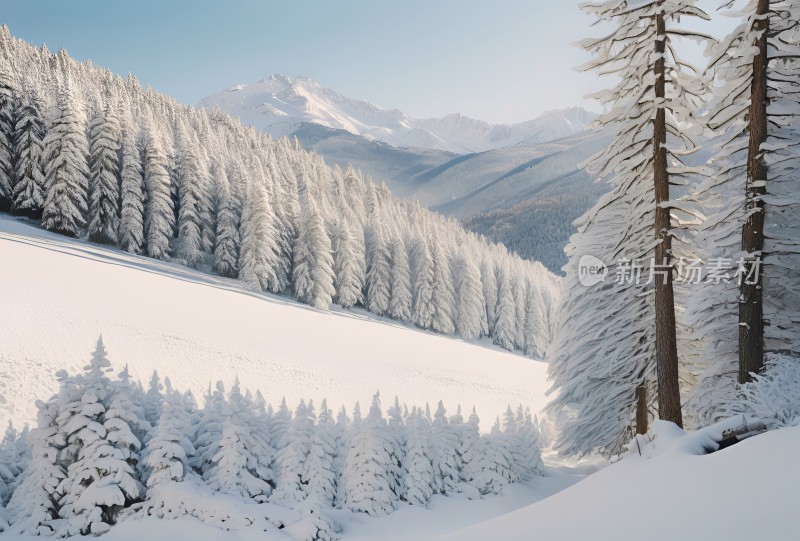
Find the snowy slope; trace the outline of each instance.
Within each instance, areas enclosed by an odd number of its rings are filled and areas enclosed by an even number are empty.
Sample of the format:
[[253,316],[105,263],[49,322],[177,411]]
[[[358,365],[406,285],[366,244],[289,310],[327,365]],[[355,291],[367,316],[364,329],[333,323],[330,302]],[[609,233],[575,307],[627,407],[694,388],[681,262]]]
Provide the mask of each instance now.
[[712,433],[719,439],[721,425],[688,435],[668,422],[656,426],[658,436],[642,456],[632,456],[547,499],[511,513],[437,539],[437,541],[517,541],[531,539],[589,539],[601,541],[651,541],[716,539],[750,541],[758,539],[785,540],[797,538],[796,508],[800,497],[800,463],[796,458],[800,448],[800,427],[786,428],[751,438],[727,449],[707,455],[703,448],[716,448],[709,438]]
[[455,160],[434,173],[424,176],[416,193],[422,203],[438,212],[464,219],[495,208],[506,208],[532,197],[546,195],[549,189],[553,193],[566,186],[573,193],[586,190],[593,180],[579,165],[606,145],[608,138],[601,132],[584,132],[570,137],[536,145],[508,147],[474,155],[460,162]]
[[397,393],[408,405],[442,400],[453,413],[457,404],[478,408],[484,431],[508,403],[528,405],[537,412],[545,402],[545,365],[489,346],[473,345],[380,320],[363,313],[318,311],[285,298],[244,292],[235,281],[55,235],[0,214],[0,367],[0,422],[32,420],[35,398],[47,398],[56,387],[53,373],[62,367],[74,372],[85,365],[98,335],[102,333],[114,367],[129,364],[132,376],[146,381],[155,368],[177,386],[200,393],[218,378],[230,384],[237,374],[247,388],[260,389],[272,404],[285,396],[291,405],[303,398],[327,399],[332,408],[344,404],[350,409],[357,399],[365,405],[378,388],[388,402]]
[[451,114],[441,118],[415,119],[396,109],[384,109],[366,101],[349,98],[308,78],[273,75],[265,79],[248,85],[240,84],[201,100],[200,105],[210,110],[218,106],[224,111],[240,118],[244,124],[253,126],[274,136],[292,135],[303,123],[313,123],[330,128],[343,130],[397,147],[412,147],[443,150],[461,154],[482,151],[520,144],[529,144],[552,140],[583,131],[593,118],[592,114],[579,107],[547,112],[536,119],[511,125],[490,123],[469,118],[459,114]]

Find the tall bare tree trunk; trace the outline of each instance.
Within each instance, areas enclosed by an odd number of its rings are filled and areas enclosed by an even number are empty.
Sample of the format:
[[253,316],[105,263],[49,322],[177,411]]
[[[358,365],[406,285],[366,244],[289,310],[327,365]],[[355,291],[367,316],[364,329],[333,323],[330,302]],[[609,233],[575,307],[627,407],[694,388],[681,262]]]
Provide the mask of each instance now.
[[[766,192],[767,167],[760,155],[762,144],[767,140],[767,36],[770,21],[765,17],[754,22],[754,28],[763,32],[756,42],[758,52],[753,61],[753,74],[749,115],[749,141],[747,165],[747,179],[745,208],[748,215],[742,231],[742,248],[748,255],[746,275],[755,279],[743,280],[740,287],[739,320],[739,382],[744,383],[751,380],[750,374],[760,372],[764,363],[764,338],[762,273],[760,267],[756,275],[753,268],[755,257],[763,258],[764,232],[764,203],[762,197]],[[756,17],[768,14],[769,0],[759,0],[756,9]]]
[[648,417],[647,394],[647,390],[646,383],[643,383],[636,387],[636,397],[637,401],[636,410],[636,434],[646,434],[648,431]]
[[[661,273],[655,273],[655,322],[659,417],[664,420],[670,421],[682,427],[682,416],[680,400],[676,330],[671,252],[672,246],[670,233],[671,223],[671,208],[661,206],[670,200],[669,177],[667,170],[666,131],[665,109],[663,103],[658,106],[654,126],[654,186],[656,207],[655,212],[655,237],[658,242],[655,249],[655,264],[660,266]],[[657,101],[663,101],[665,94],[665,61],[666,31],[663,13],[659,12],[656,16],[657,39],[655,49],[659,57],[655,65],[655,93]]]

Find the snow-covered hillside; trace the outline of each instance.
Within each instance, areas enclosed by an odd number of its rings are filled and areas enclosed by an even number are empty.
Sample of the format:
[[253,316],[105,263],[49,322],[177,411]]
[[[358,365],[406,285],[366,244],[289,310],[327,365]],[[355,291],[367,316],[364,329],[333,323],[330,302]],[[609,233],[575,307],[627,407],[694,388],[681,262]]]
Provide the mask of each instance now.
[[201,393],[219,378],[229,383],[238,375],[245,387],[261,390],[270,402],[277,403],[284,395],[291,405],[303,398],[327,399],[331,407],[369,401],[376,389],[388,398],[397,394],[410,405],[443,400],[449,411],[476,406],[485,431],[509,403],[529,405],[535,413],[545,404],[545,364],[508,353],[487,344],[476,345],[419,331],[357,311],[322,312],[282,297],[245,292],[239,282],[51,234],[4,215],[0,217],[0,320],[0,423],[10,419],[17,423],[34,419],[34,399],[47,398],[57,388],[53,373],[61,368],[73,372],[85,366],[92,346],[101,332],[115,368],[129,363],[131,375],[146,382],[154,369],[177,385]]
[[200,105],[210,110],[218,106],[224,111],[240,118],[244,124],[253,126],[276,137],[293,134],[304,123],[313,123],[330,128],[343,130],[397,147],[412,147],[443,150],[461,154],[478,152],[520,144],[532,144],[564,137],[583,131],[595,116],[579,107],[547,112],[536,119],[511,125],[490,123],[469,118],[459,114],[451,114],[441,118],[415,119],[396,109],[385,109],[366,101],[349,98],[308,78],[273,75],[250,85],[237,85],[202,100]]

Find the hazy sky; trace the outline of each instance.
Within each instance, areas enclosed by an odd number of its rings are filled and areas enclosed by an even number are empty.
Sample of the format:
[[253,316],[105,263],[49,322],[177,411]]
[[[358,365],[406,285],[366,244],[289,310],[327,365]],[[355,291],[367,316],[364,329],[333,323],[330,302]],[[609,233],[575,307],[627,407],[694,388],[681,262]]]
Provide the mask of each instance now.
[[[514,122],[530,119],[549,109],[584,104],[582,96],[608,83],[572,69],[589,58],[569,43],[598,33],[573,0],[179,0],[141,0],[125,2],[113,0],[2,0],[1,21],[7,24],[14,35],[37,45],[45,42],[52,51],[64,46],[73,57],[94,62],[120,74],[134,73],[142,83],[190,104],[231,85],[256,81],[274,73],[307,76],[350,97],[366,99],[381,106],[398,108],[415,117],[438,116],[453,112],[495,122]],[[713,7],[715,1],[705,0],[705,7]]]

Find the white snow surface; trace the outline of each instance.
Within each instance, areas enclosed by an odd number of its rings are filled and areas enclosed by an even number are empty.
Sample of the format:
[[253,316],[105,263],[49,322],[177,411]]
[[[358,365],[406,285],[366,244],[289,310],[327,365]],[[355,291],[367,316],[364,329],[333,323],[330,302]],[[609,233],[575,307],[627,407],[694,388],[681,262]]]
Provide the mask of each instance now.
[[367,409],[372,395],[379,389],[387,405],[397,395],[410,406],[443,401],[451,415],[460,403],[466,415],[476,405],[483,431],[488,431],[495,418],[510,404],[528,406],[537,413],[545,403],[546,365],[483,343],[473,344],[414,329],[358,311],[320,311],[283,297],[245,292],[236,281],[46,232],[25,222],[1,214],[0,218],[0,423],[35,421],[35,399],[46,399],[58,388],[53,373],[62,368],[74,373],[86,365],[98,335],[102,335],[115,370],[128,364],[132,376],[146,383],[154,369],[180,389],[192,389],[199,400],[210,384],[222,378],[229,387],[238,375],[244,387],[260,391],[276,407],[284,395],[290,405],[302,399],[327,400],[331,408],[345,405],[350,412],[357,399]]
[[550,111],[533,120],[512,124],[493,124],[454,113],[441,118],[416,119],[396,109],[386,109],[363,100],[349,98],[306,77],[289,77],[282,75],[273,75],[250,85],[239,84],[203,99],[199,105],[209,110],[219,106],[221,110],[241,119],[243,123],[278,137],[292,134],[302,123],[309,122],[335,129],[340,129],[397,147],[411,147],[443,150],[461,154],[485,151],[520,144],[534,144],[569,136],[585,130],[594,118],[593,114],[579,107]]
[[671,423],[657,421],[650,436],[655,436],[651,443],[643,446],[641,456],[636,452],[561,492],[532,505],[468,528],[439,537],[435,541],[518,541],[532,539],[590,539],[600,541],[663,541],[680,539],[703,540],[751,541],[757,539],[784,540],[797,538],[796,508],[800,497],[800,462],[796,459],[800,446],[800,427],[785,428],[757,436],[713,454],[706,454],[706,449],[715,449],[724,429],[740,425],[740,417],[730,419],[694,433],[685,433]]

